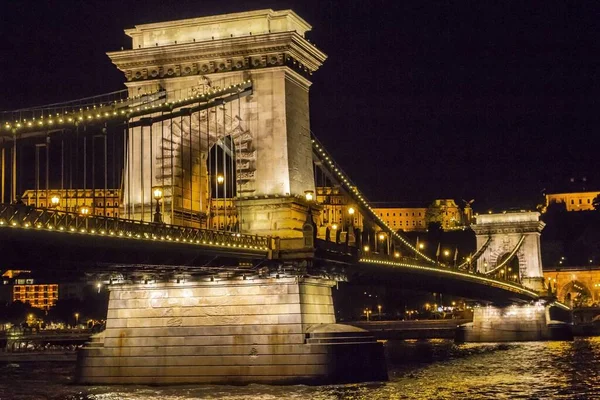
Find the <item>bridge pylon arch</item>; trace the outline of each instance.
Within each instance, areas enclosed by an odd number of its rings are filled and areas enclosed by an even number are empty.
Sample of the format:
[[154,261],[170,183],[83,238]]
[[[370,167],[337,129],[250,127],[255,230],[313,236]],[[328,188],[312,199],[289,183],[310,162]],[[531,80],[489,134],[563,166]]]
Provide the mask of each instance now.
[[516,212],[485,214],[476,216],[476,223],[470,226],[476,234],[477,248],[481,248],[489,239],[489,243],[477,261],[477,273],[490,274],[507,267],[511,260],[518,259],[519,278],[523,284],[531,289],[541,292],[544,290],[540,240],[541,232],[545,226],[545,222],[539,220],[540,214],[537,212]]
[[[242,233],[302,240],[302,226],[308,211],[305,193],[315,191],[309,111],[310,76],[322,65],[327,56],[305,38],[305,34],[312,27],[291,10],[276,11],[268,9],[233,14],[138,25],[124,32],[132,38],[132,49],[107,53],[111,60],[125,75],[130,96],[165,91],[167,100],[179,111],[186,110],[185,115],[165,122],[149,122],[148,126],[129,129],[126,161],[124,207],[134,210],[132,219],[144,219],[144,212],[152,206],[151,187],[163,186],[163,208],[170,211],[164,216],[165,222],[185,225],[177,216],[196,216],[209,213],[208,202],[213,196],[209,173],[214,176],[220,168],[209,171],[205,158],[213,144],[232,132],[231,121],[238,121],[241,129],[233,138],[237,150],[233,176],[236,187],[235,208],[244,215],[238,219]],[[237,85],[242,82],[252,82],[252,94],[237,99],[233,109],[224,104],[203,113],[176,106],[177,102],[199,94],[207,94]],[[317,218],[319,209],[312,212]]]

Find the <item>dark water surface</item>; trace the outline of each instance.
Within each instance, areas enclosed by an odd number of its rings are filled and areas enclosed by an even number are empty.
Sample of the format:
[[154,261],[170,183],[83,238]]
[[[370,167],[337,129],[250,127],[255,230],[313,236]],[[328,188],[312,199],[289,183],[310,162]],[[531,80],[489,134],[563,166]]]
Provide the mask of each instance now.
[[73,363],[47,362],[0,365],[0,399],[107,400],[159,400],[224,399],[231,400],[254,399],[262,400],[293,399],[342,400],[420,399],[600,399],[600,337],[592,338],[579,338],[572,342],[543,342],[496,344],[469,344],[457,345],[445,340],[388,343],[390,382],[324,386],[277,386],[259,385],[237,386],[195,386],[191,385],[166,387],[136,386],[81,386],[72,384]]

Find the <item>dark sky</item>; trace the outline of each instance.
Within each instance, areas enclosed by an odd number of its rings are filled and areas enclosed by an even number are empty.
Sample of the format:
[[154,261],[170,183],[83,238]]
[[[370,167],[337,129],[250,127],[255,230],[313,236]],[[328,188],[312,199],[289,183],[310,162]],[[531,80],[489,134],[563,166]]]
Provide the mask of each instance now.
[[336,1],[198,1],[113,0],[95,1],[52,1],[4,0],[0,7],[0,110],[58,102],[122,89],[124,78],[110,62],[105,52],[131,46],[122,30],[137,24],[263,8],[292,9],[314,26],[308,37],[330,57],[315,75],[311,96],[311,128],[370,199],[382,201],[429,200],[436,198],[476,199],[476,210],[535,204],[542,189],[562,184],[572,177],[587,177],[592,187],[600,187],[599,150],[600,111],[598,107],[600,48],[599,4],[595,2],[516,2]]

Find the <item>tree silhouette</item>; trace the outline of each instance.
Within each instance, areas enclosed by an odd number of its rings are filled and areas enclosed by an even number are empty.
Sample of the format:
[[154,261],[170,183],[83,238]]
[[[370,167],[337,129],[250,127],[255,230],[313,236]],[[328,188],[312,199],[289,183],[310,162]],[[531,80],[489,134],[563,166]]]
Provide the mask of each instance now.
[[600,194],[593,199],[592,204],[593,208],[597,211],[600,211]]

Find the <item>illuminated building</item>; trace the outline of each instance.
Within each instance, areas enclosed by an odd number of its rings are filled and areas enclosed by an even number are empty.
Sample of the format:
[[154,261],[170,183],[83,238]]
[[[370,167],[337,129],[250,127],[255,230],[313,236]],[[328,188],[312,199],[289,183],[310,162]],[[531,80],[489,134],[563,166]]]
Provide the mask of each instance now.
[[91,215],[104,215],[110,217],[118,217],[120,212],[120,189],[107,189],[105,194],[104,189],[60,189],[58,190],[29,190],[25,191],[21,199],[24,204],[38,208],[54,208],[58,210],[72,212],[79,212],[83,206],[88,208]]
[[470,207],[465,207],[465,212],[457,205],[453,199],[435,199],[427,210],[427,224],[433,222],[440,222],[442,229],[447,230],[458,229],[463,227],[468,224],[469,220],[468,216]]
[[[416,204],[398,203],[389,202],[373,203],[373,212],[377,215],[390,227],[396,231],[400,230],[407,231],[425,231],[430,222],[439,222],[444,230],[460,229],[469,224],[472,218],[472,210],[469,202],[462,210],[453,199],[436,199],[428,206]],[[316,221],[318,226],[326,226],[330,228],[334,226],[342,228],[353,223],[354,227],[362,229],[362,217],[358,211],[358,207],[336,187],[316,187],[316,202],[322,206],[321,219]]]
[[545,203],[546,207],[554,203],[564,203],[567,211],[585,211],[594,210],[593,203],[594,198],[600,195],[600,191],[585,191],[581,192],[572,192],[545,194]]
[[226,230],[236,230],[238,219],[237,211],[234,198],[212,198],[210,209],[211,209],[209,225],[211,229]]
[[318,225],[338,225],[353,224],[357,228],[362,227],[362,216],[357,212],[357,206],[346,196],[342,193],[338,187],[316,187],[316,202],[322,206],[322,211],[320,221],[316,221]]
[[[28,275],[29,271],[15,270],[8,270],[2,275],[3,279],[3,286],[13,289],[9,299],[3,299],[13,302],[18,301],[29,304],[34,307],[47,310],[54,306],[58,299],[59,285],[56,283],[41,283],[32,278]],[[26,274],[28,276],[22,276]]]
[[[40,308],[46,310],[50,309],[55,304],[58,299],[58,284],[15,284],[13,287],[13,301],[19,301],[30,304],[33,307]],[[18,278],[16,282],[20,281]]]
[[386,224],[396,231],[398,230],[409,231],[425,231],[427,227],[426,219],[427,207],[401,207],[400,205],[394,206],[393,204],[385,205],[382,203],[375,203],[373,210]]

